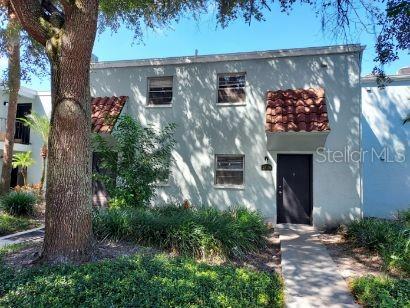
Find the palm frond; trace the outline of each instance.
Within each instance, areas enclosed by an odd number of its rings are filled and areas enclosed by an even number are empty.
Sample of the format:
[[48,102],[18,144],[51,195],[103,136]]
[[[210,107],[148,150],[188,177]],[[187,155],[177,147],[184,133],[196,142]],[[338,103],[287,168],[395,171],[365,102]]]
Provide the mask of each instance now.
[[36,162],[35,161],[32,157],[32,152],[30,151],[26,151],[28,152],[23,152],[15,153],[13,156],[12,164],[13,168],[17,168],[18,167],[23,168],[27,168],[34,164]]
[[38,134],[39,134],[44,144],[47,144],[49,135],[50,127],[50,123],[49,119],[45,116],[41,116],[35,112],[31,112],[33,113],[27,115],[23,118],[18,118],[17,120],[21,122],[25,125],[28,126],[32,129]]

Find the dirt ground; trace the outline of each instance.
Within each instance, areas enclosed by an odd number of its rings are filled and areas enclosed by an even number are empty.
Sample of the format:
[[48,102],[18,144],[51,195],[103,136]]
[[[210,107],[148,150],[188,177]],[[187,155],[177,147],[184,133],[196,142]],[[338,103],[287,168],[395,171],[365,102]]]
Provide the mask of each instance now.
[[384,273],[382,266],[382,259],[375,253],[362,248],[353,247],[352,245],[347,242],[341,234],[333,233],[325,233],[320,235],[320,239],[327,249],[333,260],[338,267],[340,273],[348,282],[353,278],[365,275],[379,275]]
[[[251,253],[240,259],[226,261],[219,259],[201,260],[211,264],[228,264],[236,266],[245,266],[260,271],[274,272],[281,273],[280,258],[280,245],[278,236],[272,230],[269,234],[267,238],[268,245],[264,250],[257,253]],[[15,252],[9,253],[4,256],[3,261],[7,266],[18,269],[34,266],[41,253],[43,236],[32,235],[24,242],[22,248]],[[116,258],[122,256],[128,256],[137,253],[156,253],[160,252],[158,249],[142,247],[131,243],[105,240],[96,242],[94,249],[93,261]],[[169,254],[172,256],[175,254]]]

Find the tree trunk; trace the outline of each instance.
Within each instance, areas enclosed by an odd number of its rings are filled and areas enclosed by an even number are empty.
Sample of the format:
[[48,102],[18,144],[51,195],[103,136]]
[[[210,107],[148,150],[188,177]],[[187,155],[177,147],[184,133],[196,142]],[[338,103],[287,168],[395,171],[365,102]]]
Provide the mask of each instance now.
[[48,151],[47,145],[44,144],[42,147],[41,151],[42,163],[42,170],[39,189],[40,194],[42,194],[45,180],[45,175],[47,163],[47,159]]
[[89,80],[91,54],[96,32],[98,5],[97,1],[84,1],[83,6],[66,12],[64,29],[58,32],[53,39],[49,40],[46,47],[51,62],[52,94],[52,102],[51,125],[48,146],[48,152],[46,202],[45,237],[42,255],[40,260],[51,263],[60,262],[80,262],[87,261],[91,257],[92,235],[91,213],[92,209],[91,180],[91,110]]
[[10,188],[11,173],[12,167],[12,160],[14,143],[15,127],[18,98],[18,93],[20,89],[20,76],[21,72],[20,61],[20,33],[18,27],[17,17],[9,9],[9,22],[7,28],[7,43],[8,65],[8,85],[9,95],[8,110],[6,128],[6,133],[4,142],[3,157],[3,163],[1,177],[1,191],[3,195],[8,192]]

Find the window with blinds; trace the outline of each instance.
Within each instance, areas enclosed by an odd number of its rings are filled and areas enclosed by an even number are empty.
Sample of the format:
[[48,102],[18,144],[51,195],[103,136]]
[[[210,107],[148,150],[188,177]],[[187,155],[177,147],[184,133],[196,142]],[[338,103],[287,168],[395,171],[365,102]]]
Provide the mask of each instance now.
[[221,104],[227,103],[230,104],[240,103],[244,103],[246,98],[245,83],[245,73],[231,73],[229,74],[222,74],[218,75],[218,98],[217,102]]
[[148,105],[155,106],[162,106],[171,105],[172,101],[173,93],[172,94],[173,86],[173,76],[167,77],[154,77],[148,78]]
[[215,160],[215,185],[234,186],[240,186],[244,184],[244,155],[216,155]]

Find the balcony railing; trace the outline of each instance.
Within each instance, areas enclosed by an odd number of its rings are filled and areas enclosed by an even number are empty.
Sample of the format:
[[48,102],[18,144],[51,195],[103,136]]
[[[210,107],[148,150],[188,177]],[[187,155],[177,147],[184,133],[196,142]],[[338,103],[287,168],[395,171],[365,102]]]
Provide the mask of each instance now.
[[[30,142],[30,127],[26,126],[21,122],[17,120],[16,120],[15,126],[15,130],[14,141],[17,143],[25,144],[29,144]],[[0,118],[0,140],[4,142],[6,132],[7,122],[7,118],[1,117]]]

